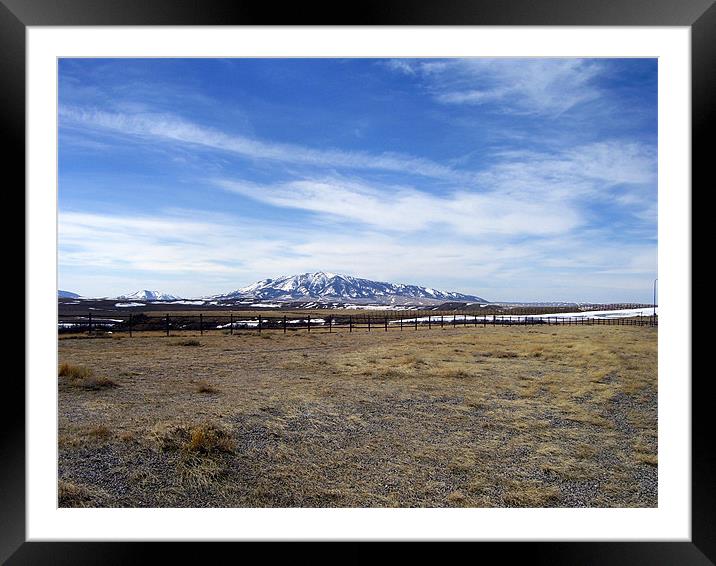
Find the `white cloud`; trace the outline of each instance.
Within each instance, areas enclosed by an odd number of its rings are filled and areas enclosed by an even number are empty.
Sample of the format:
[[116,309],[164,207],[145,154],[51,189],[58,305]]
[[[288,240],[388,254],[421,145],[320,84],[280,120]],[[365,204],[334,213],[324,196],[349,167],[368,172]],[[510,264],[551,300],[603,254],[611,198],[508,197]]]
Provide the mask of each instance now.
[[[149,286],[186,296],[196,296],[228,291],[265,277],[319,270],[343,272],[372,279],[417,284],[477,294],[491,300],[623,300],[652,281],[656,254],[654,246],[625,245],[615,242],[560,237],[506,241],[449,236],[430,233],[420,237],[385,234],[371,229],[287,228],[278,223],[248,221],[223,215],[210,215],[193,211],[170,211],[156,215],[130,216],[82,212],[61,212],[59,216],[59,241],[60,279],[62,287],[89,296],[109,296]],[[580,297],[573,297],[574,288],[586,290]]]

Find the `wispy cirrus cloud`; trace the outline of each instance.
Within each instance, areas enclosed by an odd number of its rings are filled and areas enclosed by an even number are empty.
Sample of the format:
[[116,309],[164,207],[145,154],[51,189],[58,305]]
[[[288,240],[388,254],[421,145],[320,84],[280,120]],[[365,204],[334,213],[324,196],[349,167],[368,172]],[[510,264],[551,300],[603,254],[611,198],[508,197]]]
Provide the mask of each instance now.
[[584,223],[585,201],[610,200],[627,205],[622,212],[640,220],[648,219],[656,207],[650,197],[656,177],[656,158],[650,148],[635,143],[601,142],[554,153],[514,152],[502,154],[491,166],[476,174],[474,183],[435,194],[404,185],[400,186],[372,183],[345,177],[315,177],[270,184],[260,184],[234,179],[215,179],[213,183],[226,190],[272,206],[304,210],[320,215],[376,227],[393,232],[410,232],[433,228],[448,229],[457,234],[512,237],[553,235],[567,233]]
[[225,190],[274,206],[304,210],[393,232],[410,232],[435,228],[446,229],[458,234],[520,237],[526,235],[552,235],[567,232],[580,224],[580,215],[577,209],[565,201],[536,201],[498,193],[481,193],[457,190],[443,196],[434,195],[408,187],[377,187],[347,179],[325,178],[293,181],[271,185],[261,185],[233,180],[219,179],[214,182]]
[[657,159],[655,150],[651,146],[629,141],[608,140],[550,152],[522,151],[508,151],[496,153],[494,163],[477,174],[477,182],[482,186],[503,192],[533,198],[546,198],[557,199],[587,197],[605,197],[643,192],[645,186],[649,192],[655,187],[657,172]]
[[321,167],[386,171],[454,181],[469,180],[474,175],[438,163],[428,159],[392,152],[377,152],[343,151],[335,149],[316,149],[299,145],[264,141],[250,137],[227,133],[199,125],[170,114],[144,113],[121,113],[82,109],[64,106],[59,109],[62,127],[81,127],[107,131],[122,135],[202,146],[206,148],[228,152],[249,159]]
[[390,61],[387,66],[395,71],[420,78],[436,101],[446,104],[461,105],[495,105],[499,110],[524,114],[536,114],[557,116],[584,102],[593,100],[599,96],[599,91],[593,81],[603,71],[603,65],[593,60],[571,59],[511,59],[507,58],[493,59],[471,58],[473,59],[423,60],[399,59]]

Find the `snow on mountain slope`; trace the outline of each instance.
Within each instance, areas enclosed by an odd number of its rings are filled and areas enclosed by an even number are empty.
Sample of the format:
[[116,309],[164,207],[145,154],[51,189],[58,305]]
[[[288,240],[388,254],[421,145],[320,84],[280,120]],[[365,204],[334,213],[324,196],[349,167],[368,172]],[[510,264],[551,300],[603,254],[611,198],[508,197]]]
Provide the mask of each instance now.
[[397,297],[406,299],[450,300],[480,302],[488,302],[480,297],[453,292],[447,292],[413,285],[397,284],[373,281],[352,276],[321,271],[319,272],[288,276],[282,276],[275,279],[265,279],[223,295],[211,297],[221,299],[230,299],[242,297],[250,297],[263,300],[293,300],[309,298],[316,299],[366,299],[389,303]]
[[131,300],[154,301],[167,301],[180,300],[181,297],[159,291],[145,290],[141,290],[128,294],[119,296],[114,298],[121,300]]

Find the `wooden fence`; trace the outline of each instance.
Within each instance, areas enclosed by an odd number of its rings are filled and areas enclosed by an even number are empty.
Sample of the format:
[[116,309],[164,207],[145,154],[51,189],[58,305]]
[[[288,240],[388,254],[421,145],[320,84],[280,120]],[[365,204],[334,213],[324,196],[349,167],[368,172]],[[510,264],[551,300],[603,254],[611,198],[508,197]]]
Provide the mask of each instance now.
[[148,316],[144,314],[130,314],[126,316],[104,315],[90,312],[86,315],[59,315],[58,328],[59,333],[126,332],[130,337],[135,332],[159,332],[167,335],[178,332],[197,332],[201,335],[209,331],[221,331],[230,334],[246,331],[280,331],[284,333],[301,330],[309,332],[333,332],[341,329],[349,331],[397,331],[441,328],[536,325],[557,326],[593,325],[602,326],[658,326],[658,315],[608,318],[585,315],[576,317],[466,314],[439,315],[431,314],[398,314],[377,316],[369,314],[335,315],[319,317],[309,315],[257,316],[246,317],[235,314],[213,314]]

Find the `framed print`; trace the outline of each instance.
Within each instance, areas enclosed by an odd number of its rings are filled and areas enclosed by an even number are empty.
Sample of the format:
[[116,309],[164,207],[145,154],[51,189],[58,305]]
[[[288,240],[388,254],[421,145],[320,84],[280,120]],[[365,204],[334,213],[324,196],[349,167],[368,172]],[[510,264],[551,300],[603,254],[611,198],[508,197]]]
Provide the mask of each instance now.
[[27,400],[3,415],[2,555],[9,563],[127,561],[143,556],[152,540],[171,553],[207,553],[179,541],[490,541],[500,554],[550,563],[713,563],[714,501],[706,385],[691,373],[691,184],[707,182],[706,122],[712,113],[715,9],[710,1],[536,5],[524,2],[411,6],[406,3],[369,3],[350,21],[310,8],[273,14],[254,5],[221,3],[46,2],[2,0],[3,127],[11,140],[7,161],[26,191],[26,383],[7,380],[7,398]]

